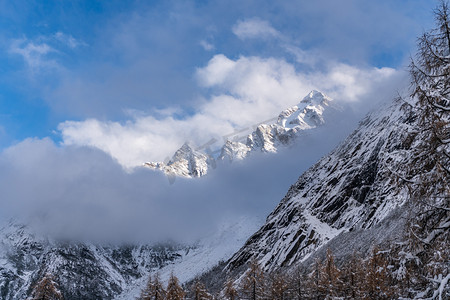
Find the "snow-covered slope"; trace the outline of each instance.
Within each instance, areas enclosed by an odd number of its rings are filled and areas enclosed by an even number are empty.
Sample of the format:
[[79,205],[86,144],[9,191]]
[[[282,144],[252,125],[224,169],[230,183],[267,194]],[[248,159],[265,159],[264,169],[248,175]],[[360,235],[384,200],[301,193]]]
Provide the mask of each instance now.
[[7,300],[25,299],[30,293],[35,283],[47,273],[51,273],[59,285],[65,299],[111,299],[132,284],[136,280],[148,274],[151,270],[159,268],[179,258],[185,249],[173,246],[119,246],[95,245],[90,243],[64,242],[51,241],[33,233],[25,226],[11,222],[0,230],[0,298]]
[[[360,124],[359,128],[355,131],[338,147],[303,174],[289,190],[287,194],[273,212],[267,217],[266,224],[256,232],[230,260],[227,267],[228,271],[236,270],[253,259],[259,261],[264,268],[269,271],[283,267],[288,267],[306,259],[318,249],[342,233],[373,228],[388,216],[390,212],[404,203],[407,197],[406,185],[395,174],[395,170],[400,170],[407,159],[416,133],[415,126],[416,118],[406,104],[396,101],[395,103],[366,117]],[[291,114],[286,116],[283,120],[290,120]]]
[[226,222],[220,228],[201,240],[188,245],[161,244],[155,245],[121,245],[95,244],[87,242],[68,242],[51,240],[33,232],[29,227],[12,222],[0,229],[0,299],[10,300],[25,299],[29,296],[35,284],[47,274],[51,274],[58,285],[65,299],[135,299],[146,283],[150,274],[159,273],[163,281],[167,281],[173,271],[183,284],[208,271],[220,262],[226,260],[241,247],[253,232],[262,224],[262,220],[243,218],[234,222]]
[[[334,105],[332,99],[320,92],[316,91],[311,91],[308,95],[301,100],[299,104],[283,111],[279,115],[275,124],[259,124],[254,131],[248,135],[246,143],[227,140],[222,147],[217,160],[224,161],[242,160],[253,152],[277,152],[278,147],[284,147],[293,143],[299,137],[300,133],[306,130],[312,129],[325,124],[326,114],[327,111],[339,111],[338,107]],[[196,149],[188,144],[184,144],[175,154],[170,161],[166,163],[162,162],[148,162],[144,164],[145,166],[163,171],[167,175],[181,176],[190,178],[206,175],[211,167],[215,167],[215,157]]]
[[[225,261],[231,257],[258,228],[262,224],[261,220],[257,220],[246,218],[242,218],[235,222],[231,222],[223,225],[220,229],[198,242],[194,247],[188,248],[184,251],[179,251],[180,257],[159,269],[154,269],[152,275],[158,273],[163,282],[167,283],[171,273],[175,274],[181,283],[186,283],[203,274],[209,271],[221,261]],[[129,286],[119,295],[114,299],[119,300],[137,299],[137,298],[147,282],[148,277],[143,277]]]

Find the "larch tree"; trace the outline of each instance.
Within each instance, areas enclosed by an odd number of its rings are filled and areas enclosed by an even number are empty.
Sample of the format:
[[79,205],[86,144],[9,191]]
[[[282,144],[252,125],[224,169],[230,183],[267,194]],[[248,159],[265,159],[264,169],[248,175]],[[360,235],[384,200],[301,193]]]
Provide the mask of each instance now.
[[331,250],[328,247],[325,259],[321,265],[319,283],[319,287],[321,294],[332,297],[336,297],[340,293],[342,286],[340,275],[340,270],[336,266],[334,261],[334,257]]
[[256,260],[252,260],[247,271],[244,276],[242,283],[241,289],[244,299],[253,300],[264,299],[265,295],[265,278],[264,273],[262,269]]
[[283,271],[277,271],[279,272],[274,272],[269,275],[268,278],[268,286],[269,290],[267,294],[269,300],[284,300],[288,299],[289,295],[289,291],[288,278],[281,272]]
[[323,295],[321,290],[320,287],[320,282],[322,274],[321,273],[321,265],[320,260],[316,257],[311,274],[310,273],[307,287],[308,285],[308,293],[310,298],[313,299],[319,300],[323,299],[326,295]]
[[137,299],[142,300],[161,300],[165,299],[165,290],[163,285],[159,277],[159,276],[158,272],[153,279],[150,275],[146,286],[142,291],[140,297]]
[[306,274],[301,266],[299,266],[294,269],[294,271],[290,274],[289,279],[289,294],[291,299],[296,300],[300,300],[305,299],[306,295],[306,291],[308,279]]
[[166,292],[163,285],[162,281],[161,281],[158,273],[156,273],[156,274],[153,281],[153,287],[151,292],[152,298],[154,300],[161,300],[165,299],[165,296]]
[[[423,232],[418,232],[417,237],[425,241],[426,237],[422,234],[428,235],[435,229],[437,220],[446,223],[450,220],[450,131],[450,40],[449,9],[446,2],[442,2],[435,12],[437,28],[426,33],[420,38],[418,43],[419,49],[415,60],[411,61],[410,69],[413,91],[412,96],[418,100],[416,108],[419,121],[420,139],[416,139],[416,144],[411,171],[411,176],[416,178],[411,182],[412,198],[417,201]],[[439,228],[441,232],[450,228],[448,223],[445,228]]]
[[224,294],[226,299],[230,300],[234,300],[238,299],[238,293],[235,287],[233,280],[230,278],[229,277],[226,281],[225,285]]
[[[450,293],[448,284],[450,276],[448,259],[450,255],[449,245],[450,225],[450,24],[449,7],[447,1],[441,1],[435,12],[436,27],[422,35],[418,41],[418,51],[416,56],[410,64],[410,71],[412,82],[412,95],[417,101],[416,107],[420,132],[415,144],[414,159],[411,169],[410,194],[414,203],[411,207],[413,212],[409,234],[416,249],[414,254],[420,257],[422,265],[427,267],[420,269],[420,277],[427,279],[429,285],[433,285],[440,296]],[[441,277],[436,281],[435,276]]]
[[63,298],[62,294],[61,293],[58,288],[58,284],[55,282],[53,277],[51,274],[47,273],[42,279],[38,281],[34,288],[32,292],[32,300],[62,300]]
[[352,255],[342,267],[341,273],[342,285],[342,294],[345,298],[356,299],[360,299],[362,294],[363,284],[365,284],[364,277],[365,279],[364,263],[361,257],[357,253],[353,253]]
[[382,253],[378,247],[374,247],[372,250],[372,253],[368,260],[365,264],[365,283],[363,287],[364,298],[371,299],[393,299],[393,291],[390,285],[390,276],[388,268],[388,264]]
[[195,300],[208,300],[212,299],[212,298],[211,294],[209,294],[204,284],[198,280],[196,281],[195,281],[191,288],[192,293],[194,298],[192,299]]
[[151,291],[153,287],[153,283],[151,275],[150,275],[147,282],[145,287],[143,288],[139,297],[138,300],[151,300]]
[[185,292],[181,286],[177,277],[172,273],[170,277],[167,285],[166,298],[168,300],[181,300],[185,298]]

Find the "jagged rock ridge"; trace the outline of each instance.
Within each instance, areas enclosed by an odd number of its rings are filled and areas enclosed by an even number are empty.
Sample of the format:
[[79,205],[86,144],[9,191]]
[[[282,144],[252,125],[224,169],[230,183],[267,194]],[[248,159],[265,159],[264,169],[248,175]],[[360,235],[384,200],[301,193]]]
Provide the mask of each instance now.
[[171,175],[175,175],[189,178],[194,177],[199,177],[203,176],[207,174],[209,168],[215,164],[214,159],[210,156],[197,150],[191,145],[189,143],[185,143],[181,148],[177,150],[170,161],[166,163],[162,162],[157,163],[149,162],[145,163],[144,165],[151,168],[163,171],[166,174]]
[[252,153],[257,152],[277,152],[278,147],[284,147],[293,143],[299,136],[302,132],[325,124],[325,111],[338,111],[339,109],[333,102],[331,98],[320,92],[314,90],[302,99],[299,104],[287,109],[280,113],[275,124],[259,124],[253,132],[248,135],[246,143],[229,140],[222,146],[218,157],[202,151],[186,143],[178,150],[168,162],[148,162],[144,164],[145,166],[162,171],[167,175],[187,177],[200,177],[207,174],[210,169],[216,167],[215,160],[224,161],[242,160]]

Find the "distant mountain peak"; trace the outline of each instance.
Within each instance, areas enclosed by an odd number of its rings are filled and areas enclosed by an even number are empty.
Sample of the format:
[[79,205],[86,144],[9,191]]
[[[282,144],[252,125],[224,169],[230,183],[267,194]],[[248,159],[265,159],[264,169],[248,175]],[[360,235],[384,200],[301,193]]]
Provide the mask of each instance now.
[[312,90],[302,99],[300,103],[313,104],[324,104],[329,102],[332,101],[332,98],[328,97],[328,96],[321,92],[316,90]]
[[332,99],[321,92],[316,90],[312,90],[301,100],[299,104],[291,107],[281,112],[275,124],[263,123],[258,125],[253,132],[248,135],[246,142],[233,141],[227,140],[225,144],[221,147],[220,153],[218,157],[212,157],[209,153],[205,153],[195,147],[189,142],[184,143],[175,153],[170,161],[164,163],[146,162],[144,166],[160,170],[169,175],[173,175],[185,177],[199,177],[207,174],[208,170],[211,166],[215,166],[215,159],[228,161],[241,160],[245,158],[253,152],[277,152],[278,148],[286,146],[293,143],[301,131],[312,129],[325,124],[325,118],[324,114],[326,110],[332,110],[337,111],[340,109],[335,105],[330,105]]
[[[323,115],[326,109],[329,108],[330,104],[333,100],[323,93],[316,90],[314,90],[302,99],[298,105],[289,108],[280,113],[278,117],[277,124],[287,129],[302,130],[311,129],[324,124],[325,120]],[[333,104],[332,109],[335,110],[340,110],[337,106]]]
[[148,162],[144,163],[144,166],[163,171],[166,175],[173,175],[180,176],[188,178],[196,177],[200,177],[206,175],[208,171],[209,167],[215,165],[215,161],[208,155],[197,150],[189,143],[184,143],[175,153],[172,157],[168,162]]

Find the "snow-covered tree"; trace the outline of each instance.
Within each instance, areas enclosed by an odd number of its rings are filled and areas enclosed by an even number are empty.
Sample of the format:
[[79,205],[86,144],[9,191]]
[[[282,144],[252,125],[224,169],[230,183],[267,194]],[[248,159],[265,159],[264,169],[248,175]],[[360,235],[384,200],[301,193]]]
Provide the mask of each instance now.
[[167,287],[166,295],[166,299],[169,300],[181,300],[185,298],[185,292],[181,286],[177,277],[172,273],[169,279]]
[[42,279],[38,281],[33,289],[31,299],[34,300],[61,300],[64,298],[58,288],[58,284],[55,282],[53,277],[51,274],[47,273]]
[[242,298],[252,300],[264,299],[265,295],[265,276],[263,271],[260,266],[256,260],[252,260],[249,265],[249,267],[243,278],[242,283],[241,289],[243,296]]
[[192,288],[193,300],[208,300],[212,299],[212,296],[208,292],[206,289],[205,285],[201,282],[197,280],[197,282],[196,280],[192,286]]
[[271,273],[268,277],[268,288],[267,299],[274,300],[282,300],[289,299],[288,294],[289,296],[289,291],[288,278],[281,271],[279,272],[275,272]]
[[289,294],[291,299],[296,300],[300,300],[305,299],[306,295],[307,284],[308,278],[303,269],[300,265],[294,269],[294,271],[290,274],[289,279]]
[[448,259],[450,255],[449,244],[450,222],[450,24],[449,7],[447,1],[441,1],[439,7],[435,10],[436,28],[429,31],[419,38],[417,55],[411,63],[410,71],[412,80],[413,96],[417,101],[416,109],[418,118],[419,130],[415,144],[413,162],[410,168],[410,182],[411,197],[415,204],[411,205],[412,215],[409,230],[410,243],[415,246],[413,255],[420,257],[422,267],[418,270],[421,278],[425,278],[429,284],[434,285],[440,296],[450,293],[448,284],[450,276]]
[[387,261],[378,247],[374,247],[372,250],[372,253],[365,265],[365,282],[362,288],[365,298],[370,299],[393,299],[393,290],[391,284]]
[[[417,201],[418,207],[424,215],[421,218],[427,231],[435,226],[436,218],[445,221],[449,221],[450,187],[450,90],[450,21],[448,4],[442,1],[440,6],[435,12],[437,28],[425,33],[419,40],[419,48],[416,59],[412,61],[410,69],[413,91],[412,96],[417,99],[417,115],[419,119],[420,133],[416,139],[413,163],[410,169],[412,179],[412,196]],[[450,224],[445,228],[440,230],[449,229]]]
[[161,300],[165,299],[165,292],[164,287],[159,277],[159,274],[156,274],[153,279],[150,275],[146,286],[142,291],[140,297],[137,299],[142,300]]
[[353,253],[351,257],[346,261],[342,267],[341,273],[342,287],[342,294],[345,298],[356,299],[360,299],[362,294],[363,285],[365,284],[365,278],[364,263],[362,259],[359,254]]
[[319,288],[322,294],[332,297],[336,297],[339,294],[342,287],[342,283],[340,277],[340,270],[336,266],[334,261],[334,257],[331,250],[327,249],[326,257],[321,265],[320,270],[320,276],[318,284],[318,288]]
[[307,286],[309,298],[319,300],[324,298],[325,296],[320,288],[320,282],[322,274],[321,273],[321,264],[320,259],[316,258],[313,265],[312,270],[312,271],[309,275]]
[[230,278],[229,277],[226,281],[225,285],[224,294],[226,299],[230,300],[234,300],[238,299],[238,293],[235,287],[233,280]]

